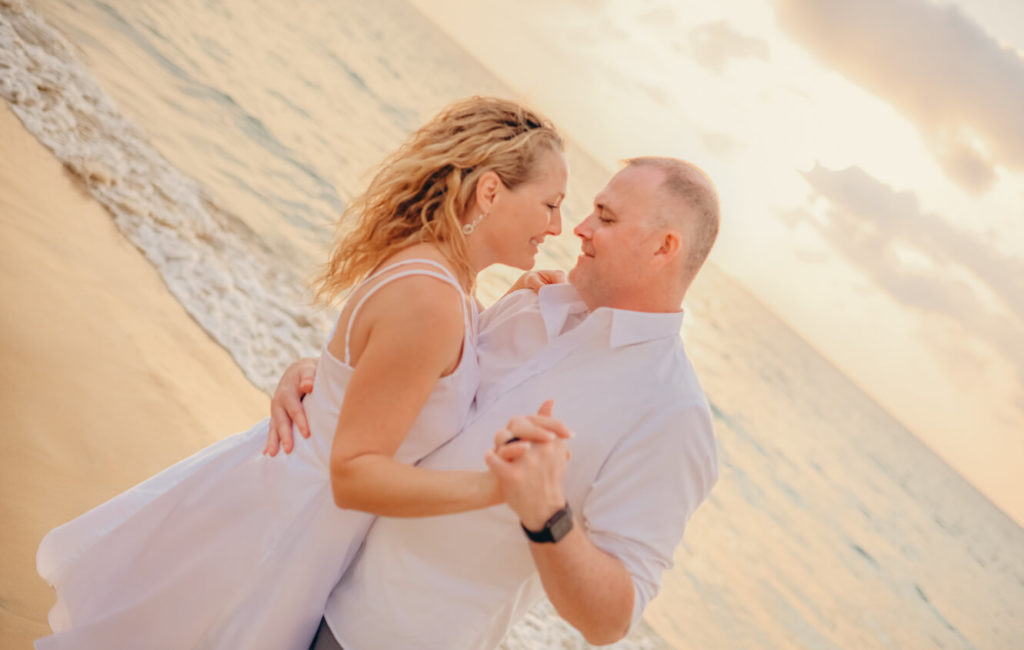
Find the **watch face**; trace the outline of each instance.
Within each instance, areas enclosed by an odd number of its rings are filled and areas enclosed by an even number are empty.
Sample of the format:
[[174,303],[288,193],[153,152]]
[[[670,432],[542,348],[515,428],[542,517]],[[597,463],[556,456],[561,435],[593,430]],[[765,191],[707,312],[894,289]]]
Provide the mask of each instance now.
[[572,512],[567,508],[558,513],[553,521],[550,521],[549,526],[553,541],[557,542],[572,530],[573,525]]

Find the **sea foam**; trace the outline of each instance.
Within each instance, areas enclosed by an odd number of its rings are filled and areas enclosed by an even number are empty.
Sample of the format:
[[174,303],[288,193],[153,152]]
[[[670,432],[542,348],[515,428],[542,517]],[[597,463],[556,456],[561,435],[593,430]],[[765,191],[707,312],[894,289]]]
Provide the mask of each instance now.
[[38,138],[109,212],[120,231],[154,264],[174,296],[205,331],[229,352],[253,384],[270,393],[285,365],[320,348],[331,317],[311,307],[301,278],[277,264],[267,247],[239,220],[221,208],[200,185],[177,170],[150,143],[141,129],[119,112],[111,99],[77,58],[71,43],[18,0],[0,0],[0,93],[30,132]]

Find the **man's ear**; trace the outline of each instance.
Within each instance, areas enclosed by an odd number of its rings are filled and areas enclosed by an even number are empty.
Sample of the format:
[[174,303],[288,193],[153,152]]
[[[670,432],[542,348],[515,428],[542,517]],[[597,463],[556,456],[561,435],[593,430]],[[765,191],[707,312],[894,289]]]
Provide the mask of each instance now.
[[501,181],[497,174],[491,170],[481,175],[477,182],[475,192],[475,200],[478,207],[485,213],[489,212],[497,197],[498,191],[501,186]]
[[656,241],[657,247],[655,252],[655,256],[661,258],[666,262],[670,262],[675,259],[679,255],[683,248],[683,241],[681,233],[675,230],[665,229],[660,232]]

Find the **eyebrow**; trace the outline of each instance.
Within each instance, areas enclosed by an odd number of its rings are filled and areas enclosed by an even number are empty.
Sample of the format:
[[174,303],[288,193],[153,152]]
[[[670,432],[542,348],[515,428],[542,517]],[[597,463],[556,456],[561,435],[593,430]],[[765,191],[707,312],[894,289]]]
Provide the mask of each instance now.
[[603,212],[605,212],[609,214],[613,217],[617,218],[617,214],[607,206],[607,204],[601,202],[595,201],[594,205],[598,208]]

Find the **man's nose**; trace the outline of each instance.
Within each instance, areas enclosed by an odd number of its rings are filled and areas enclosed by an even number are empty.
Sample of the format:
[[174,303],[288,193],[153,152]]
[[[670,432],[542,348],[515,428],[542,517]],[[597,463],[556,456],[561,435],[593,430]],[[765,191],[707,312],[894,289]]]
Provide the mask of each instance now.
[[593,214],[591,214],[573,229],[574,234],[584,240],[589,239],[590,235],[590,229],[589,225],[593,217]]

